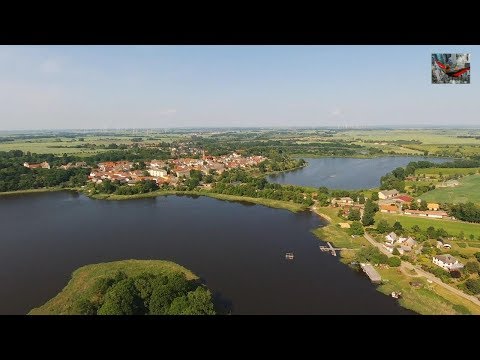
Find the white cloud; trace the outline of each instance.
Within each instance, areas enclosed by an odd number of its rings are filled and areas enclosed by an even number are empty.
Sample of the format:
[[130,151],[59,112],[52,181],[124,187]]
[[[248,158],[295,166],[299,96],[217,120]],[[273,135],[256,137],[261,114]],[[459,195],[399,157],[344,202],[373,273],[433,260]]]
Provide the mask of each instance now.
[[42,63],[40,67],[42,72],[51,74],[52,73],[57,73],[61,72],[61,64],[58,60],[54,59],[47,59]]

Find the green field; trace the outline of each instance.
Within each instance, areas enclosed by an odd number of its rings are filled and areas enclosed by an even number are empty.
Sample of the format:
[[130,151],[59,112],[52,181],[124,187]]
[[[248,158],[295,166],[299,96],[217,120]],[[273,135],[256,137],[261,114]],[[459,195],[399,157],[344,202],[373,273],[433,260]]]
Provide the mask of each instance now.
[[28,314],[35,315],[62,314],[70,314],[72,310],[70,305],[74,303],[74,299],[80,297],[88,297],[92,290],[93,286],[98,279],[112,277],[119,271],[123,271],[128,276],[134,276],[146,272],[156,275],[162,274],[167,275],[174,272],[183,272],[188,280],[198,278],[195,274],[183,267],[170,261],[150,260],[125,260],[119,261],[89,265],[80,268],[73,272],[71,279],[65,288],[57,295],[41,306],[33,309]]
[[473,173],[478,173],[480,170],[480,168],[424,168],[420,169],[416,169],[415,171],[415,175],[422,175],[420,174],[429,175],[467,175]]
[[[467,238],[470,234],[474,234],[476,240],[480,234],[480,224],[468,223],[453,220],[443,219],[432,219],[409,216],[393,214],[377,213],[376,216],[376,220],[384,219],[388,221],[391,226],[395,221],[399,221],[405,228],[411,229],[413,225],[418,225],[423,230],[425,230],[432,225],[435,229],[442,228],[452,235],[457,236],[463,231]],[[479,242],[478,241],[480,247],[480,240]]]
[[476,174],[477,175],[464,176],[466,177],[459,179],[460,185],[456,187],[452,187],[438,188],[421,195],[421,199],[431,202],[446,203],[464,203],[469,201],[480,204],[480,175]]

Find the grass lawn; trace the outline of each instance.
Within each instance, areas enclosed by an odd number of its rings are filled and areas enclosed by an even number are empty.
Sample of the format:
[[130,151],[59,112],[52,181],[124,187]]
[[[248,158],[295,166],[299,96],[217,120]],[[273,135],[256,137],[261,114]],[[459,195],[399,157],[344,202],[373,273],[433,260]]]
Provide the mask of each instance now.
[[[401,292],[403,297],[399,300],[402,306],[421,314],[431,315],[466,314],[480,314],[480,307],[473,303],[454,294],[440,286],[428,283],[425,278],[419,277],[411,277],[404,274],[397,268],[392,268],[386,269],[382,268],[378,268],[379,273],[386,282],[378,287],[378,290],[385,294],[389,295],[392,291]],[[413,281],[422,283],[421,288],[414,288],[409,284]]]
[[318,207],[317,210],[318,213],[326,215],[326,217],[331,222],[326,226],[311,230],[320,240],[331,242],[334,247],[348,248],[357,249],[370,243],[362,236],[352,238],[349,234],[347,229],[343,229],[336,226],[340,222],[348,222],[342,219],[337,216],[338,208],[324,207]]
[[174,272],[182,272],[186,274],[187,279],[195,279],[198,277],[190,271],[183,267],[170,261],[150,260],[125,260],[112,262],[87,265],[82,267],[73,272],[72,277],[65,288],[61,292],[41,306],[33,309],[28,313],[34,315],[59,314],[70,314],[72,310],[70,307],[74,302],[72,299],[82,296],[88,297],[91,293],[93,284],[100,278],[113,277],[117,271],[123,271],[130,277],[145,272],[151,273],[155,275],[159,274],[163,274],[167,275]]
[[[399,221],[405,228],[411,229],[413,225],[418,225],[423,230],[425,230],[432,225],[435,229],[442,228],[452,235],[458,235],[462,230],[467,238],[470,234],[474,234],[476,240],[480,234],[480,224],[468,223],[444,219],[432,219],[409,216],[383,213],[378,212],[376,215],[376,220],[384,219],[388,221],[391,226],[395,221]],[[471,242],[471,239],[466,241]]]
[[467,176],[459,180],[460,185],[456,187],[437,188],[422,195],[420,198],[430,202],[434,201],[441,203],[464,203],[469,201],[480,204],[480,176],[479,174]]

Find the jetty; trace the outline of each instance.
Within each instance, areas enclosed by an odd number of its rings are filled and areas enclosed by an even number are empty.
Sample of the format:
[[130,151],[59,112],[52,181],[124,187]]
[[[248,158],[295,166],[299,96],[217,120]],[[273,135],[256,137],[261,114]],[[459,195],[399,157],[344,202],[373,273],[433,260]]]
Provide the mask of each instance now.
[[336,251],[349,250],[353,250],[355,249],[343,248],[334,248],[329,241],[328,243],[327,241],[327,246],[319,246],[320,250],[323,252],[330,252],[333,256],[337,256]]
[[364,272],[365,272],[372,282],[373,283],[381,283],[381,277],[380,275],[374,268],[371,264],[360,264],[361,267]]

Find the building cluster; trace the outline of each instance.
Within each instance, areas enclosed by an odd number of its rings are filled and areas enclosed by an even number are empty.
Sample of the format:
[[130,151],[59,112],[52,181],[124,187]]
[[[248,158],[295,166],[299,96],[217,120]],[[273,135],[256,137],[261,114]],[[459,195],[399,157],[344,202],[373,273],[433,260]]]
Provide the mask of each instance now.
[[383,245],[386,250],[392,253],[395,248],[399,251],[400,255],[411,252],[415,248],[416,248],[418,244],[416,240],[411,237],[407,237],[409,238],[398,236],[394,231],[385,236],[385,241]]
[[344,216],[348,216],[351,210],[355,209],[359,211],[360,212],[360,216],[363,217],[364,209],[365,208],[364,204],[359,204],[357,198],[357,203],[350,197],[341,197],[339,198],[335,198],[331,199],[331,205],[335,207],[339,207],[342,209],[342,213]]
[[206,175],[216,172],[218,174],[230,169],[237,168],[245,168],[258,165],[266,159],[264,156],[254,156],[244,157],[234,152],[233,154],[221,156],[207,156],[203,155],[201,159],[185,158],[162,160],[153,160],[145,162],[146,170],[133,170],[135,164],[129,161],[103,162],[98,164],[98,168],[91,171],[89,178],[93,183],[100,183],[106,179],[113,181],[117,181],[124,184],[133,185],[139,181],[148,180],[156,181],[158,185],[165,184],[175,185],[183,178],[190,178],[190,170],[196,170],[201,172]]
[[[378,192],[379,201],[378,202],[380,212],[386,213],[399,214],[433,218],[438,218],[440,219],[449,217],[448,213],[440,209],[440,205],[436,203],[427,203],[427,210],[416,210],[408,209],[414,200],[411,196],[399,193],[396,189],[392,190],[385,190]],[[420,198],[416,202],[421,203]]]

